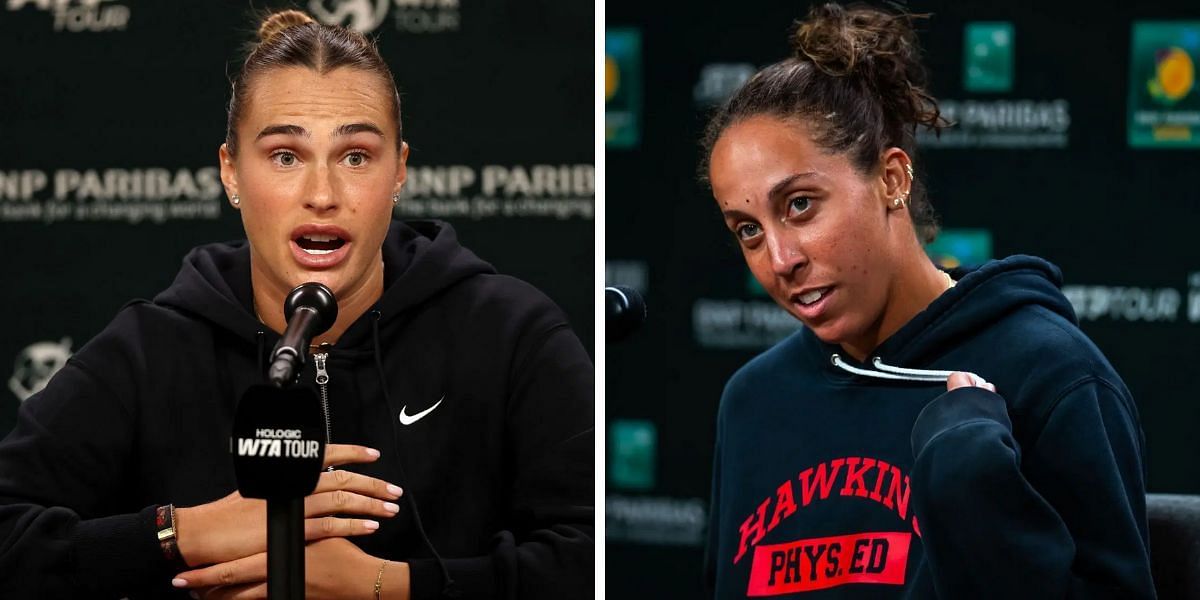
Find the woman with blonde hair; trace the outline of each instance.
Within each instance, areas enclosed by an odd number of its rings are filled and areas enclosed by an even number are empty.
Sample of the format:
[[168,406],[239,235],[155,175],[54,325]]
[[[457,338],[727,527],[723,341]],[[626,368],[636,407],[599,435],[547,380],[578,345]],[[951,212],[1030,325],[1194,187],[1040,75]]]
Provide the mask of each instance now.
[[199,246],[188,255],[175,282],[152,301],[131,303],[38,394],[22,405],[16,426],[0,447],[0,596],[5,598],[162,597],[265,598],[265,504],[237,494],[229,446],[234,404],[248,386],[264,381],[266,356],[286,326],[282,308],[285,295],[300,283],[318,281],[338,298],[338,320],[314,341],[301,381],[322,397],[328,471],[305,502],[307,598],[560,598],[592,594],[593,365],[556,305],[528,284],[501,275],[457,242],[453,229],[443,222],[391,222],[392,209],[406,177],[407,146],[402,135],[399,97],[390,71],[371,42],[355,31],[319,24],[297,10],[267,16],[233,86],[225,142],[219,150],[222,180],[233,208],[240,211],[248,242]]

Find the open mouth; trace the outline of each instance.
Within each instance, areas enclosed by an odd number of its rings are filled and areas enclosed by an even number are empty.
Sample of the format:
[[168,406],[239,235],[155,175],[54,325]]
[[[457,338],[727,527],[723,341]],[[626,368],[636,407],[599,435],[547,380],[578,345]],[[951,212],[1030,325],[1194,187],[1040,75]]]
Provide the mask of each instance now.
[[345,245],[346,241],[340,237],[334,235],[310,233],[295,238],[295,243],[305,252],[312,255],[322,255],[331,253],[339,249]]
[[796,297],[796,300],[802,305],[808,306],[814,304],[822,299],[832,287],[827,287],[809,291]]

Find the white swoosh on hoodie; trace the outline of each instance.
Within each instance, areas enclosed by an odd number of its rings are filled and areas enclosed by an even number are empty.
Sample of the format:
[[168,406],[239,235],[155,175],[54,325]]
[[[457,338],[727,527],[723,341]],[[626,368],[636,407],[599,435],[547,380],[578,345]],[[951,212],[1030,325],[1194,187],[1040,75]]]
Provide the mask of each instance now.
[[411,425],[430,413],[440,405],[444,399],[444,395],[436,403],[427,409],[412,416],[405,414],[406,406],[403,407],[399,414],[399,419],[402,425]]

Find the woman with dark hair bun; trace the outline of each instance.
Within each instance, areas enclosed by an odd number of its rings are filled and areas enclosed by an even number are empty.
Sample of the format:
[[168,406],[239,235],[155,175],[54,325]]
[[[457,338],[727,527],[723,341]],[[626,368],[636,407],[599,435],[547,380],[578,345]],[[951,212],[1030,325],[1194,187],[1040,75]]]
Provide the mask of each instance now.
[[152,301],[130,303],[37,394],[21,406],[17,424],[0,447],[0,598],[266,598],[265,503],[238,494],[229,444],[235,403],[248,386],[264,381],[266,359],[286,326],[283,299],[297,284],[316,281],[332,289],[338,300],[337,322],[314,340],[298,385],[310,385],[323,400],[327,471],[305,503],[306,598],[580,598],[593,594],[593,367],[560,309],[530,285],[502,275],[457,242],[453,229],[441,222],[391,222],[392,210],[406,177],[407,146],[402,137],[399,96],[391,74],[372,42],[357,32],[317,23],[300,11],[268,15],[233,85],[225,143],[220,148],[221,176],[232,206],[240,212],[247,242],[199,246],[188,255],[175,282]]
[[794,30],[794,56],[760,70],[712,117],[704,139],[704,169],[726,225],[736,238],[750,270],[776,302],[806,326],[744,366],[728,382],[718,412],[706,578],[716,597],[775,596],[814,598],[1153,598],[1145,503],[1145,445],[1135,403],[1118,374],[1079,327],[1056,267],[1038,257],[1014,256],[971,269],[939,270],[921,247],[937,235],[937,221],[921,182],[915,142],[916,128],[946,126],[928,89],[912,15],[864,7],[816,6]]

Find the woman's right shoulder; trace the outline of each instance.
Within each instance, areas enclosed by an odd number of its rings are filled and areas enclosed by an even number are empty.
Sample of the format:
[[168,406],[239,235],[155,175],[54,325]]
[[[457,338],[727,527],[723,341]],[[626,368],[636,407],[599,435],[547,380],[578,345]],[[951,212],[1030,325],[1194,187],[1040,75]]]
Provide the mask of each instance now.
[[189,332],[201,331],[206,327],[200,319],[169,307],[144,300],[133,300],[121,307],[113,318],[105,327],[78,350],[72,359],[96,369],[113,361],[127,362],[132,367],[144,367],[147,357],[179,347],[190,337]]

